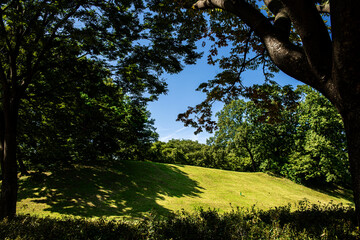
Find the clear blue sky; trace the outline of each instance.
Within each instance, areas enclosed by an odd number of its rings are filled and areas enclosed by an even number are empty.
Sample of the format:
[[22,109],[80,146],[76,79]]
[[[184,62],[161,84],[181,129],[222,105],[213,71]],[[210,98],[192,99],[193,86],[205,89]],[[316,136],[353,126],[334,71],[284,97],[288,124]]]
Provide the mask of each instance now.
[[[205,94],[200,92],[195,91],[199,84],[208,80],[213,79],[216,74],[221,71],[215,66],[208,65],[206,59],[206,49],[205,51],[204,57],[198,61],[195,65],[186,66],[184,70],[180,73],[175,75],[167,75],[163,76],[167,81],[169,90],[167,95],[160,96],[158,101],[149,104],[148,109],[151,113],[151,117],[155,120],[155,126],[159,135],[159,140],[166,142],[171,139],[187,139],[196,140],[202,143],[206,143],[206,139],[213,135],[205,132],[203,132],[197,135],[194,134],[195,129],[190,127],[184,127],[183,123],[176,121],[177,115],[186,111],[188,106],[194,106],[205,99]],[[245,84],[248,85],[255,83],[262,83],[264,78],[260,70],[258,71],[250,71],[243,74],[242,78]],[[282,73],[278,73],[274,79],[281,85],[291,84],[295,86],[302,84]],[[214,113],[221,110],[223,105],[220,103],[216,103],[213,109]]]

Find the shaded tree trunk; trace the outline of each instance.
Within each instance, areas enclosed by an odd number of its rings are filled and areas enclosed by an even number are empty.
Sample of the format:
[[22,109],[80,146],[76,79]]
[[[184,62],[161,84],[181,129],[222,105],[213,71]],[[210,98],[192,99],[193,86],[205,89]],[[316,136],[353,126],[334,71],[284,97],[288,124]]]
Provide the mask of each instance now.
[[3,180],[3,174],[4,164],[3,166],[4,160],[3,162],[4,154],[4,132],[5,128],[4,115],[2,108],[0,111],[0,161],[1,171],[1,175],[0,179]]
[[252,153],[251,148],[250,148],[247,146],[245,146],[245,148],[247,151],[249,155],[251,160],[252,168],[253,172],[256,172],[257,170],[256,163],[254,157]]
[[349,156],[350,168],[351,173],[355,207],[356,213],[357,223],[360,224],[360,108],[350,111],[345,114],[342,114],[343,120],[345,126],[348,146],[348,152]]
[[332,75],[333,81],[327,85],[327,89],[330,94],[330,99],[338,109],[343,119],[346,133],[351,175],[353,184],[354,201],[356,210],[356,216],[358,225],[360,225],[360,72],[359,68],[360,64],[360,39],[359,28],[360,20],[358,16],[358,10],[360,6],[360,1],[337,1],[331,0],[331,16],[333,44],[333,68]]
[[25,176],[29,176],[30,175],[29,172],[28,172],[26,167],[24,163],[21,158],[17,158],[18,164],[19,164],[19,168],[21,175]]
[[17,193],[18,187],[17,170],[16,151],[17,147],[16,134],[17,127],[18,109],[18,99],[7,97],[5,94],[3,102],[4,123],[3,134],[4,132],[3,139],[2,150],[1,154],[2,158],[2,173],[3,179],[1,187],[0,210],[0,218],[13,218],[16,213]]

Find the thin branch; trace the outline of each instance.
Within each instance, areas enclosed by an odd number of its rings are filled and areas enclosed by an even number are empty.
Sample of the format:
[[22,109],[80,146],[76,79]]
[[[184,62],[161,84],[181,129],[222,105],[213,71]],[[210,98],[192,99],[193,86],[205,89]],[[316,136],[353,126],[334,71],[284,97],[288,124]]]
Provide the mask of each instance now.
[[246,66],[245,63],[247,56],[248,53],[250,49],[249,50],[249,45],[253,31],[251,28],[250,31],[249,31],[247,39],[245,43],[245,49],[243,59],[244,60],[239,73],[239,79],[241,74],[244,71]]

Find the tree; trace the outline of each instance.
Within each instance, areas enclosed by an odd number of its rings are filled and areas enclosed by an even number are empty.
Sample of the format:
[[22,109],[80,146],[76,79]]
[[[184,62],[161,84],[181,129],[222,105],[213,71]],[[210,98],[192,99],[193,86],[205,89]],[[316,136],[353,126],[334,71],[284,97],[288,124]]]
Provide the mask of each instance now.
[[[349,186],[349,174],[347,162],[346,138],[340,115],[327,99],[309,86],[300,86],[295,90],[295,94],[302,98],[286,108],[288,87],[282,88],[275,84],[263,84],[265,85],[252,87],[253,93],[256,89],[257,94],[267,98],[260,101],[258,99],[245,101],[240,99],[225,105],[221,111],[216,114],[218,117],[217,130],[211,139],[211,144],[219,149],[229,149],[236,154],[238,164],[246,164],[245,159],[250,159],[252,163],[252,171],[269,171],[305,184],[315,184],[334,183]],[[279,112],[275,115],[269,115],[269,109],[275,109]],[[244,165],[239,169],[246,169]]]
[[[295,114],[298,103],[292,100],[300,98],[292,95],[292,89],[289,85],[282,88],[278,85],[274,83],[273,84],[255,85],[251,87],[251,92],[249,96],[257,95],[257,99],[248,101],[240,100],[235,100],[224,106],[222,110],[216,114],[218,121],[217,125],[218,129],[215,133],[213,140],[214,144],[220,147],[227,147],[244,149],[251,161],[252,171],[271,171],[280,174],[282,168],[287,161],[289,153],[291,153],[294,142],[294,135],[297,123]],[[269,113],[269,108],[278,113],[275,115]],[[261,95],[262,99],[258,99]],[[245,156],[238,156],[240,158]]]
[[206,146],[206,145],[198,143],[197,141],[172,139],[166,143],[158,141],[152,144],[151,150],[148,154],[151,156],[149,160],[159,162],[179,164],[196,165],[194,166],[200,165],[199,162],[203,159],[202,152],[201,153],[202,148]]
[[162,6],[155,1],[129,0],[114,1],[98,0],[92,1],[82,0],[68,1],[62,0],[56,1],[40,0],[18,1],[7,0],[0,3],[0,86],[2,100],[1,104],[2,110],[0,122],[0,159],[3,178],[0,203],[0,218],[12,217],[16,214],[17,184],[17,161],[16,157],[17,141],[17,129],[18,115],[21,102],[32,83],[39,81],[56,81],[54,74],[47,75],[50,69],[60,69],[64,72],[71,72],[73,67],[77,65],[82,57],[90,58],[103,63],[114,76],[114,80],[131,98],[140,102],[156,99],[156,96],[166,90],[166,84],[159,77],[163,72],[176,73],[182,69],[182,62],[189,64],[194,63],[196,58],[201,56],[194,52],[195,47],[194,42],[198,35],[195,31],[189,31],[190,24],[179,25],[182,23],[194,23],[193,18],[187,16],[182,12],[165,16],[161,11]]
[[[360,21],[358,17],[358,10],[360,6],[360,1],[342,0],[319,1],[303,0],[263,0],[266,8],[270,14],[270,18],[266,16],[266,12],[262,11],[255,0],[200,0],[196,2],[190,1],[195,9],[210,9],[217,18],[212,23],[213,33],[219,36],[217,46],[227,44],[226,38],[231,40],[235,45],[234,49],[241,49],[233,55],[242,57],[233,58],[232,64],[228,64],[228,70],[225,77],[218,76],[217,81],[202,85],[203,91],[210,93],[222,91],[232,95],[238,88],[233,87],[239,83],[239,72],[244,69],[250,68],[262,63],[266,67],[266,61],[260,61],[268,56],[276,67],[288,75],[316,89],[329,99],[339,112],[343,120],[347,138],[347,144],[356,212],[357,220],[360,225],[360,133],[360,72],[357,68],[360,64],[360,36],[358,28]],[[189,125],[194,123],[184,119],[192,113],[201,113],[198,107],[195,112],[190,111],[180,117]],[[248,59],[250,46],[255,52],[258,63]],[[218,97],[222,94],[211,94],[208,98],[226,99],[226,96]],[[208,119],[212,116],[204,110],[202,115]],[[324,14],[330,17],[330,23],[328,18],[323,18]],[[199,120],[205,120],[200,115]]]
[[[28,92],[32,94],[22,99],[19,114],[18,161],[24,161],[33,169],[41,169],[46,170],[52,167],[58,167],[64,164],[68,165],[74,162],[81,162],[99,159],[120,159],[141,157],[156,137],[151,121],[145,107],[140,103],[132,100],[122,92],[121,88],[112,81],[110,72],[98,62],[83,57],[71,72],[64,73],[61,69],[49,69],[50,73],[46,73],[47,80],[51,74],[56,75],[56,81],[39,81],[29,86]],[[26,173],[26,169],[20,167],[25,165],[19,165],[22,173]]]
[[296,142],[295,148],[289,161],[289,165],[290,177],[304,183],[319,183],[330,182],[349,186],[351,181],[348,164],[348,158],[346,144],[346,138],[342,121],[340,116],[336,110],[327,99],[318,92],[307,86],[301,86],[296,90],[302,92],[303,98],[297,110],[298,120],[296,126],[296,132],[294,137]]
[[[257,167],[259,161],[255,159],[256,146],[260,146],[257,131],[260,130],[255,127],[256,122],[255,118],[257,117],[255,113],[257,109],[253,107],[252,103],[248,102],[248,103],[242,100],[233,101],[225,106],[221,111],[216,114],[218,121],[217,125],[218,129],[215,133],[214,137],[209,141],[212,141],[212,145],[223,148],[228,147],[240,149],[244,149],[251,161],[252,171],[256,172],[258,168]],[[236,156],[239,158],[244,157],[240,154],[244,152],[239,151],[240,155]]]

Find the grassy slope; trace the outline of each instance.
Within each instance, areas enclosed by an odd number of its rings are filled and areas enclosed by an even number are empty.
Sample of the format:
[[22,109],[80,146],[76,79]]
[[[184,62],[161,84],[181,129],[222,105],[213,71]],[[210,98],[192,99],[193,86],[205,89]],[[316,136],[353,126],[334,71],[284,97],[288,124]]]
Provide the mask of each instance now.
[[312,203],[327,203],[331,201],[337,203],[352,204],[344,198],[349,196],[333,193],[332,196],[298,185],[286,179],[273,177],[263,173],[243,173],[189,166],[183,166],[144,162],[125,162],[107,166],[77,166],[73,168],[45,174],[22,178],[20,182],[18,212],[36,214],[41,216],[48,215],[56,217],[67,215],[86,217],[140,217],[151,211],[164,215],[182,209],[190,211],[198,207],[215,208],[225,211],[237,206],[248,208],[255,204],[257,208],[267,209],[272,207],[296,203],[305,198]]

